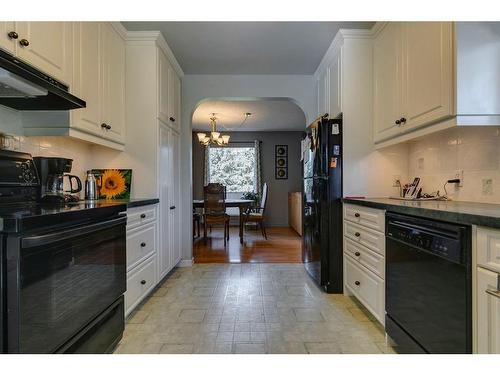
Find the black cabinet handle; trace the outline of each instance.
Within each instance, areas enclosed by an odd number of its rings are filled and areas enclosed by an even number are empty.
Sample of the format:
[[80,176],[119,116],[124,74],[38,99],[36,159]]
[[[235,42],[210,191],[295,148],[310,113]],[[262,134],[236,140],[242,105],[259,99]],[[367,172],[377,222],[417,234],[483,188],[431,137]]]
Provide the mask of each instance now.
[[401,121],[400,120],[396,120],[395,123],[396,125],[400,125],[401,123]]
[[20,45],[24,47],[30,46],[29,45],[29,41],[26,39],[21,39],[19,42]]
[[355,252],[355,256],[359,257],[361,255],[360,252]]
[[110,130],[112,128],[111,125],[107,125],[106,128],[108,130]]
[[107,129],[107,125],[108,126],[106,123],[102,123],[101,126],[102,129]]
[[359,286],[360,284],[360,282],[359,281],[355,281],[355,285]]
[[147,284],[146,283],[146,280],[141,280],[140,284],[141,283],[143,285]]
[[140,215],[140,218],[144,219],[145,217],[146,219],[146,213],[145,215],[144,213]]
[[355,236],[358,237],[360,237],[361,234],[359,232],[355,232]]
[[146,245],[145,241],[144,243],[143,241],[140,245],[141,247],[145,247]]
[[171,206],[169,207],[171,211],[172,210],[176,208],[176,206]]
[[18,33],[14,31],[11,31],[7,34],[10,39],[18,39]]
[[400,120],[401,124],[407,123],[405,122],[407,121],[406,118],[402,117]]
[[173,117],[169,117],[169,119],[171,122],[175,122],[175,118]]
[[354,215],[357,219],[358,217],[359,219],[360,215],[359,213],[355,213]]

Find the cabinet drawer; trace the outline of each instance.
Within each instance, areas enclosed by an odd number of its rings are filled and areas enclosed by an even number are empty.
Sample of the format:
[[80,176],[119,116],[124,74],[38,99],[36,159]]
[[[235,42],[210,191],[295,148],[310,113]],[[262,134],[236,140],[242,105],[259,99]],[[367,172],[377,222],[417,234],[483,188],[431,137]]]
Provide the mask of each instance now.
[[156,227],[155,223],[151,223],[132,230],[127,230],[127,270],[131,269],[141,261],[151,255],[156,249]]
[[144,298],[155,286],[157,278],[157,263],[156,256],[152,256],[130,273],[127,278],[127,290],[125,294],[125,315],[128,315]]
[[362,266],[356,265],[354,261],[349,257],[346,257],[344,265],[345,279],[346,285],[351,291],[376,318],[384,325],[385,306],[384,289],[384,281],[373,274]]
[[487,228],[477,228],[477,264],[496,271],[500,273],[500,230],[496,230]]
[[385,211],[357,205],[344,204],[344,219],[364,226],[385,233]]
[[152,222],[156,220],[156,205],[148,205],[150,206],[136,207],[127,210],[127,226],[130,228],[136,227],[140,225]]
[[359,243],[376,252],[382,255],[385,255],[385,237],[384,233],[378,232],[367,228],[360,225],[345,221],[344,224],[344,235],[355,242],[355,243]]
[[348,238],[344,238],[344,252],[349,255],[352,259],[365,267],[383,279],[385,279],[385,259],[383,255],[376,253],[353,241]]

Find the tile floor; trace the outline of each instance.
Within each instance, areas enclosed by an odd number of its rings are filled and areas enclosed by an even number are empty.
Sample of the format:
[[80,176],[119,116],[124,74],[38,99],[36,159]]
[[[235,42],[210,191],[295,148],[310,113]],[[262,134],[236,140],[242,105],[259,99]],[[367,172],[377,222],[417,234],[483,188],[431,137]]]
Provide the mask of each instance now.
[[381,325],[353,299],[340,295],[330,295],[323,292],[312,282],[304,270],[302,264],[248,264],[197,264],[192,267],[176,269],[128,319],[123,339],[114,353],[270,353],[274,354],[341,353],[394,353],[393,349],[385,344],[385,336]]

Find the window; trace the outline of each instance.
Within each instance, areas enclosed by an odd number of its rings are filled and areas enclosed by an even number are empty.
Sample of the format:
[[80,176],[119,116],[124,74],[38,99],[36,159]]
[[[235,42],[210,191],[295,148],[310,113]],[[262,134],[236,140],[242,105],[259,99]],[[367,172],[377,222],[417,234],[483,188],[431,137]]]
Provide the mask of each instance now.
[[256,175],[255,148],[252,146],[244,146],[238,147],[231,146],[227,147],[210,147],[208,151],[209,157],[209,183],[220,183],[226,186],[227,192],[237,193],[252,192],[256,192]]

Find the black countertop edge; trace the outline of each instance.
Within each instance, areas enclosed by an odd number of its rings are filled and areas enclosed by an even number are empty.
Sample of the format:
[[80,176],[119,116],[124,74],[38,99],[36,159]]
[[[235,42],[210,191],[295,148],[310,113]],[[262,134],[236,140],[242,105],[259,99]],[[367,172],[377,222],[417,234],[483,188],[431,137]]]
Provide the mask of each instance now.
[[144,206],[151,205],[159,203],[159,199],[157,198],[139,198],[137,199],[123,200],[123,201],[127,206],[127,208],[139,207]]
[[372,208],[381,209],[392,212],[416,216],[467,225],[475,225],[496,228],[500,228],[500,205],[483,203],[447,201],[427,201],[423,202],[415,201],[407,201],[385,198],[343,198],[342,203],[354,204]]

